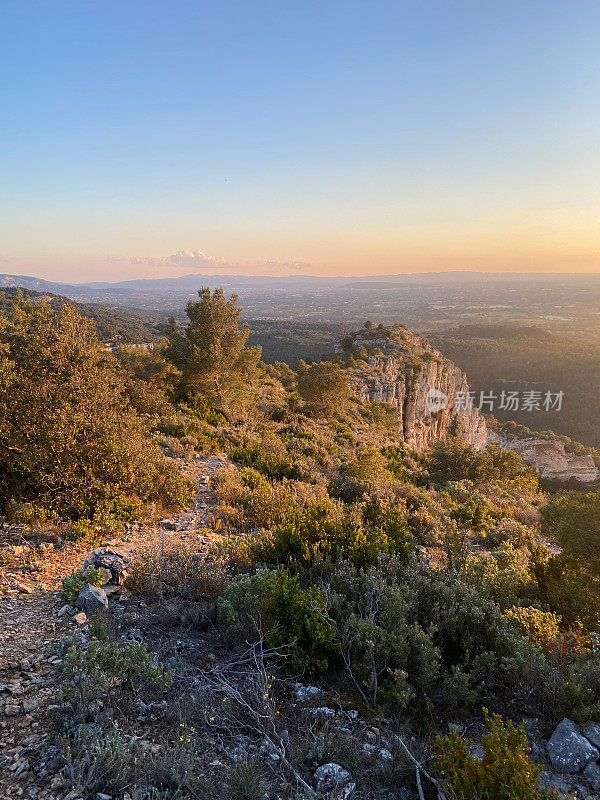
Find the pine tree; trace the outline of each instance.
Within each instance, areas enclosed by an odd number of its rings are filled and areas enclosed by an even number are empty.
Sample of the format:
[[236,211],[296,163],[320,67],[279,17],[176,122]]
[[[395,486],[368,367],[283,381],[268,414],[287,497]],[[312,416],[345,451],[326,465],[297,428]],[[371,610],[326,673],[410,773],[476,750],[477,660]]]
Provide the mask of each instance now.
[[164,355],[182,372],[179,382],[179,393],[182,399],[202,398],[213,408],[228,414],[235,408],[243,407],[249,399],[249,385],[256,372],[261,353],[261,347],[245,347],[250,332],[247,323],[240,329],[238,323],[240,311],[237,307],[237,295],[233,295],[227,301],[221,288],[216,288],[212,294],[209,288],[202,288],[199,292],[199,301],[189,301],[186,311],[190,323],[180,332],[172,318],[167,333],[169,343]]

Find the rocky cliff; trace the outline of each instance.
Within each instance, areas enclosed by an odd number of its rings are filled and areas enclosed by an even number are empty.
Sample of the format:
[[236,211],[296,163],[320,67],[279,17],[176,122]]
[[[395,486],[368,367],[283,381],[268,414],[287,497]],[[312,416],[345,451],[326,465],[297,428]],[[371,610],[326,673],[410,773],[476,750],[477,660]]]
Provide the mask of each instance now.
[[424,340],[408,331],[402,325],[388,328],[359,331],[343,340],[337,347],[337,352],[351,357],[349,371],[351,385],[361,400],[388,403],[398,408],[400,425],[404,441],[413,449],[421,451],[452,434],[459,435],[477,449],[484,447],[488,438],[485,421],[477,408],[466,401],[469,389],[466,375]]
[[530,437],[522,439],[493,431],[488,431],[488,441],[499,444],[502,448],[512,450],[519,454],[525,465],[533,467],[544,478],[562,481],[573,479],[586,483],[596,481],[600,477],[598,469],[591,455],[584,454],[580,455],[566,452],[564,442],[557,440]]

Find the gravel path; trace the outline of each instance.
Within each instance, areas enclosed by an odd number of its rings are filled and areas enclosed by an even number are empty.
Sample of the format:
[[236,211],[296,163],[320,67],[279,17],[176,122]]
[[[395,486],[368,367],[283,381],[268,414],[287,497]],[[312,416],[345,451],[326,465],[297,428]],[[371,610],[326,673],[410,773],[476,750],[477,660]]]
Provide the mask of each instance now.
[[[58,616],[62,603],[58,592],[61,578],[80,568],[90,549],[89,545],[60,542],[58,536],[52,533],[36,535],[37,550],[32,547],[30,530],[4,522],[0,524],[0,800],[28,797],[44,800],[65,798],[58,779],[54,781],[54,788],[40,788],[29,768],[27,751],[45,739],[49,712],[56,708],[57,697],[54,682],[55,663],[59,660],[54,651],[59,640],[77,627],[67,615]],[[200,490],[192,506],[180,514],[152,525],[137,523],[130,525],[120,537],[105,543],[130,554],[157,540],[183,543],[198,551],[205,550],[216,537],[206,530],[212,502],[211,475],[227,463],[225,454],[178,462],[185,473],[198,480]]]

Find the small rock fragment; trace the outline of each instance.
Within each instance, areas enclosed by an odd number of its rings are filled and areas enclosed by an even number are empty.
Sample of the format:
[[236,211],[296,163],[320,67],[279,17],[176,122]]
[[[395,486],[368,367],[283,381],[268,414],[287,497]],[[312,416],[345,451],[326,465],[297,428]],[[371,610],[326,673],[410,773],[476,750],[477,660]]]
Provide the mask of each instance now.
[[298,700],[302,702],[307,701],[321,693],[321,690],[317,687],[309,685],[310,686],[305,686],[300,683],[295,683],[295,695]]

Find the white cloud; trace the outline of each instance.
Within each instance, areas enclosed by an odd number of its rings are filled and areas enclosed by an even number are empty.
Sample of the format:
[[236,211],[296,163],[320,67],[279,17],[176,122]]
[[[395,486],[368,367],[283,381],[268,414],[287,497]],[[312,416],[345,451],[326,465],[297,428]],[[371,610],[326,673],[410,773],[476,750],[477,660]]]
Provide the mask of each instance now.
[[302,272],[311,270],[311,266],[308,262],[290,261],[248,261],[244,260],[233,262],[221,256],[213,256],[198,250],[190,250],[184,249],[170,255],[162,257],[130,257],[130,264],[144,264],[160,268],[168,267],[177,268],[183,268],[193,271],[205,271],[212,270],[222,273],[231,273],[272,274],[277,275]]

